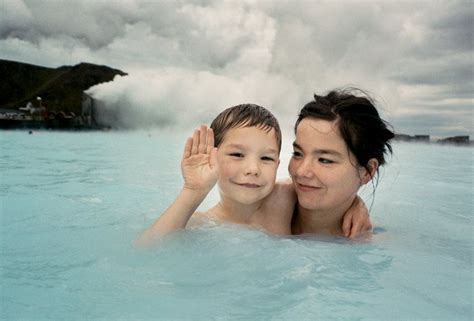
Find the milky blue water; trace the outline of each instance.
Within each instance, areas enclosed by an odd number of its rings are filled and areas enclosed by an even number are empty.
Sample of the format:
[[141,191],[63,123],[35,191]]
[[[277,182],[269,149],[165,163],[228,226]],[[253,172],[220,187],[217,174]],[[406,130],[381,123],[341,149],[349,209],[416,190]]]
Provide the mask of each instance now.
[[[372,220],[379,230],[371,242],[360,243],[328,238],[283,238],[231,225],[195,229],[176,233],[151,250],[135,250],[130,242],[164,210],[181,186],[179,163],[185,134],[170,131],[140,132],[90,132],[82,133],[37,131],[30,135],[24,131],[1,131],[0,139],[0,318],[6,320],[50,319],[55,320],[423,320],[471,320],[473,316],[473,148],[399,143],[394,145],[395,155],[383,173],[371,212]],[[284,140],[283,161],[278,176],[285,177],[291,136]],[[218,198],[214,191],[203,207],[211,205]],[[363,192],[369,205],[371,191]]]

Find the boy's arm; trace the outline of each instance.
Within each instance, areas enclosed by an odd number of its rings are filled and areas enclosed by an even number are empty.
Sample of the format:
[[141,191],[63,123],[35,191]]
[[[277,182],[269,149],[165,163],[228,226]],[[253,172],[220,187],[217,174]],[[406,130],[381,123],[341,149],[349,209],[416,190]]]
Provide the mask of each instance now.
[[157,238],[157,237],[165,235],[177,230],[184,228],[194,212],[204,199],[209,192],[203,191],[196,191],[188,189],[184,187],[178,195],[174,202],[163,213],[148,229],[144,231],[140,237],[135,241],[135,245],[141,247],[145,247],[152,244]]
[[193,137],[187,139],[181,164],[181,168],[184,180],[184,184],[183,188],[173,203],[165,211],[135,242],[135,246],[146,246],[152,244],[154,240],[158,237],[172,232],[184,228],[194,212],[204,199],[215,184],[217,180],[218,171],[217,164],[216,148],[214,148],[214,136],[212,130],[204,125],[194,131]]
[[345,214],[343,218],[342,230],[345,236],[351,238],[355,238],[367,233],[371,231],[372,227],[370,219],[368,210],[365,204],[359,196],[357,196],[351,206]]

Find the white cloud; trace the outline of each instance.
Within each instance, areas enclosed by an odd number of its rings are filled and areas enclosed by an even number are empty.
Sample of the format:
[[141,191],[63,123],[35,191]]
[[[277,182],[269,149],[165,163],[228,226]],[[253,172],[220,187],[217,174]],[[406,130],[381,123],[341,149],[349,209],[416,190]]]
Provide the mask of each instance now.
[[[472,134],[473,127],[457,118],[472,98],[473,74],[472,48],[473,4],[469,1],[376,1],[138,1],[19,1],[4,0],[0,12],[0,53],[3,58],[50,66],[69,65],[84,61],[106,65],[123,70],[130,75],[92,89],[95,95],[103,97],[110,106],[120,105],[133,111],[128,119],[132,125],[135,116],[137,125],[158,117],[162,123],[196,123],[211,119],[220,108],[243,102],[255,102],[271,108],[289,124],[293,121],[299,108],[316,93],[345,85],[354,85],[370,91],[381,104],[382,112],[397,127],[413,132],[424,126],[426,131],[447,128],[462,128],[455,122],[467,124],[462,133]],[[417,124],[407,120],[406,115],[425,115],[437,110],[440,116],[433,115],[431,125],[427,120]],[[452,117],[442,117],[440,113],[451,113]],[[142,114],[154,115],[143,119]]]

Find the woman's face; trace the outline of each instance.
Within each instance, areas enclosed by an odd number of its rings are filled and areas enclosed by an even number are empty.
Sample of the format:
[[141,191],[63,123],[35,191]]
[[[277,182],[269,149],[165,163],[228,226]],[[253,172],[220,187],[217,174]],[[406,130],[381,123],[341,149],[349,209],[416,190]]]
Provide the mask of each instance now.
[[296,138],[294,144],[294,153],[289,165],[289,170],[298,198],[299,205],[306,209],[327,211],[351,204],[361,184],[367,182],[362,180],[368,173],[363,167],[355,166],[356,162],[355,157],[349,151],[340,133],[335,122],[312,118],[305,118],[299,124],[296,131]]

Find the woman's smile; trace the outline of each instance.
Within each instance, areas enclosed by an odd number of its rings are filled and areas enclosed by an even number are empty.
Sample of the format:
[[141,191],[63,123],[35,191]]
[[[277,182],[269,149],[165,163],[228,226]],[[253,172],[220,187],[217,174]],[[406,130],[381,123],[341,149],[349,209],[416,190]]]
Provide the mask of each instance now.
[[298,182],[296,182],[296,188],[302,192],[313,192],[317,191],[322,190],[322,187],[315,186],[303,184]]

